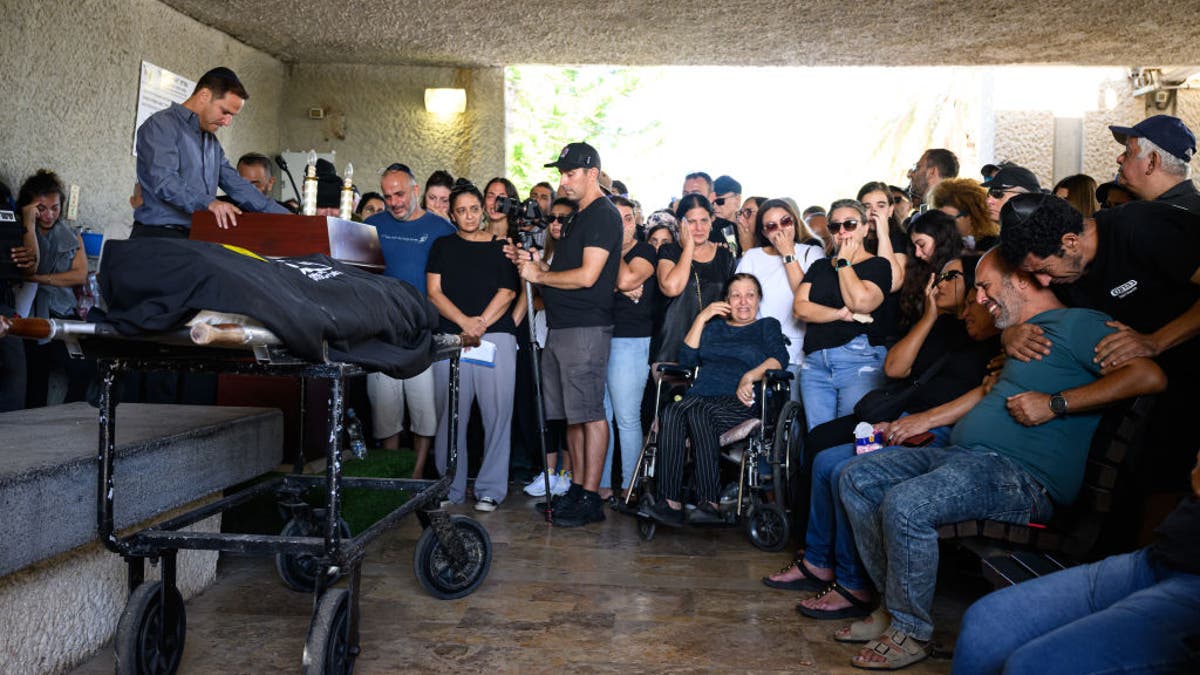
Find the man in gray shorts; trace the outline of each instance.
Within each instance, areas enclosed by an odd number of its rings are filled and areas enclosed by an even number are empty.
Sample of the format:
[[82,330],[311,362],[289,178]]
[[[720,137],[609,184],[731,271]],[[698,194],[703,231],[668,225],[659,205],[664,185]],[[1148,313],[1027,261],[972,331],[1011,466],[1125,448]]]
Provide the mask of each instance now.
[[608,443],[609,429],[603,405],[609,349],[613,331],[612,309],[622,243],[622,223],[619,211],[604,195],[599,186],[600,159],[596,150],[585,142],[566,145],[557,160],[545,166],[560,170],[560,187],[568,198],[578,201],[579,212],[564,230],[550,265],[509,248],[523,278],[541,286],[549,330],[542,361],[542,377],[547,419],[566,419],[568,447],[575,470],[573,482],[565,496],[555,504],[554,523],[567,528],[605,520],[603,504],[598,491]]

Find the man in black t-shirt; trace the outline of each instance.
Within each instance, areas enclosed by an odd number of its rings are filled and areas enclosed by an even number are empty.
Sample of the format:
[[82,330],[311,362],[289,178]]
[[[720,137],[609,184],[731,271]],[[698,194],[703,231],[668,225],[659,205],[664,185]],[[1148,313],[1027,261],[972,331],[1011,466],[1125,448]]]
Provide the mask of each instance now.
[[548,419],[566,419],[568,426],[568,447],[575,470],[571,488],[554,509],[554,524],[570,528],[604,520],[603,505],[598,490],[610,432],[603,405],[608,358],[613,331],[613,297],[617,282],[622,236],[621,218],[617,209],[603,194],[599,185],[600,159],[596,150],[586,143],[572,143],[565,146],[557,160],[546,165],[561,171],[560,187],[567,197],[578,202],[580,210],[555,246],[553,262],[549,265],[526,252],[508,246],[506,253],[516,261],[521,278],[541,286],[549,330],[542,362],[543,395]]
[[[1131,359],[1144,356],[1154,358],[1168,375],[1169,389],[1158,397],[1149,427],[1141,491],[1174,490],[1181,487],[1194,445],[1179,440],[1177,427],[1187,427],[1200,375],[1200,215],[1162,201],[1137,201],[1096,212],[1094,219],[1085,219],[1064,200],[1048,195],[1017,195],[1002,210],[1001,249],[1005,258],[1053,289],[1067,306],[1092,308],[1111,315],[1118,331],[1098,342],[1096,360],[1106,374]],[[1025,361],[1048,353],[1052,346],[1036,330],[1026,327],[1018,334],[1005,336],[1006,352]]]

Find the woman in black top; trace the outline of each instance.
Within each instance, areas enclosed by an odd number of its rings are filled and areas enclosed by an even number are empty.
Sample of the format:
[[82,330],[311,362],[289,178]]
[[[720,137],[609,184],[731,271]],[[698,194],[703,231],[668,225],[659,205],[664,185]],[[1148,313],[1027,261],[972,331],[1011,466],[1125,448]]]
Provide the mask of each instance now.
[[623,228],[622,254],[613,309],[614,328],[608,364],[606,393],[616,420],[616,434],[610,434],[609,447],[600,484],[601,497],[611,496],[610,481],[614,436],[619,435],[621,453],[622,489],[627,489],[632,478],[633,468],[642,445],[641,405],[649,370],[649,351],[657,283],[654,277],[655,251],[650,245],[635,239],[636,223],[632,201],[615,195],[611,199],[621,215]]
[[707,198],[698,194],[687,194],[679,202],[675,214],[680,226],[680,244],[665,244],[660,248],[656,272],[659,289],[665,297],[672,299],[666,310],[661,330],[653,350],[655,362],[675,362],[684,336],[701,309],[720,299],[726,282],[735,272],[736,260],[729,250],[710,241],[714,210]]
[[830,205],[828,228],[834,239],[835,256],[813,262],[795,295],[794,312],[796,318],[807,322],[800,385],[808,428],[850,413],[862,395],[884,383],[883,362],[886,355],[886,340],[893,330],[882,307],[892,287],[892,265],[888,259],[871,254],[863,245],[867,229],[867,210],[858,200],[844,199]]
[[[441,316],[439,330],[481,337],[484,345],[464,352],[459,381],[458,415],[461,420],[469,419],[473,400],[478,402],[485,434],[484,458],[474,485],[477,510],[492,511],[506,497],[516,356],[515,326],[509,311],[519,285],[515,269],[502,252],[505,241],[482,228],[484,197],[475,186],[460,178],[450,196],[450,215],[458,234],[437,239],[431,248],[426,268],[427,294]],[[435,443],[435,454],[438,471],[445,474],[448,454],[448,361],[434,364],[437,400],[441,413]],[[448,497],[451,502],[461,503],[465,498],[468,457],[460,456]],[[458,426],[457,448],[466,448],[467,425]]]

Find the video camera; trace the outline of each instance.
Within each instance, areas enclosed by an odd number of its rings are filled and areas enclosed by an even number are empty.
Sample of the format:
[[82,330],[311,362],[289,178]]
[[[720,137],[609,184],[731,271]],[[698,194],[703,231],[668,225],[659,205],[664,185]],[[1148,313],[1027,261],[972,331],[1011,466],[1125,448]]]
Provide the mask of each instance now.
[[543,221],[543,215],[536,200],[530,197],[522,202],[515,198],[511,198],[505,195],[500,195],[495,199],[494,210],[505,215],[518,226],[524,224],[536,224],[541,225]]

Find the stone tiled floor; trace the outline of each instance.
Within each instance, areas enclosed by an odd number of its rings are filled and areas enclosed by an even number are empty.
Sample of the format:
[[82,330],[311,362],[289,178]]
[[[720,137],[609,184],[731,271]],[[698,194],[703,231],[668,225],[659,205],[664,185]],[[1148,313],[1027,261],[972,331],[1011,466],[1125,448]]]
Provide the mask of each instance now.
[[[789,554],[766,554],[752,547],[740,529],[663,531],[651,542],[639,541],[634,519],[610,512],[606,522],[574,531],[546,527],[524,498],[509,499],[497,512],[479,515],[462,506],[454,509],[474,516],[487,527],[494,549],[491,573],[476,593],[456,601],[435,601],[420,588],[413,574],[412,551],[420,530],[415,518],[404,522],[371,546],[363,570],[360,673],[539,672],[860,672],[847,664],[854,649],[827,638],[840,622],[821,622],[800,617],[793,609],[801,594],[764,588],[758,578],[788,562]],[[181,673],[297,673],[313,600],[284,588],[269,559],[225,557],[217,584],[187,604],[187,641]],[[941,627],[937,640],[952,646],[957,620],[974,591],[953,590],[940,593],[936,609]],[[107,647],[75,672],[112,673],[112,650]],[[949,660],[932,659],[905,672],[948,673]]]

